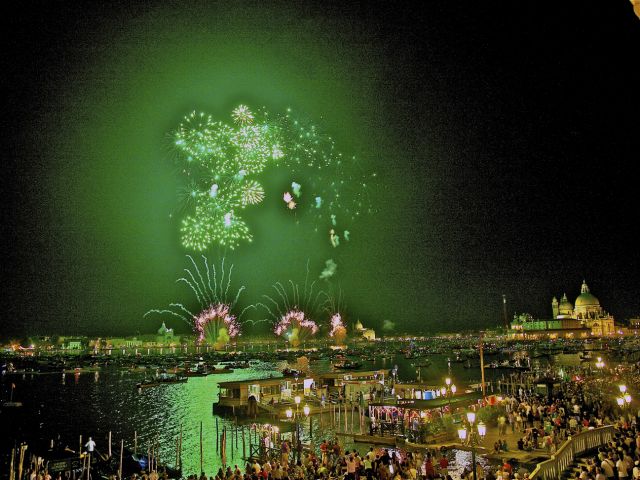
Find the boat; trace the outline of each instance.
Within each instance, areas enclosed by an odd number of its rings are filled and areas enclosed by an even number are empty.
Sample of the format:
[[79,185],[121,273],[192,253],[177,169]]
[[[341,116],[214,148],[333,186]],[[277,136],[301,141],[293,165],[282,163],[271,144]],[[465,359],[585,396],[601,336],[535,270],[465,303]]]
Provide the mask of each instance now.
[[416,368],[423,368],[427,367],[431,365],[431,361],[429,359],[425,359],[421,362],[418,362],[412,363],[412,366]]
[[[129,478],[147,469],[149,465],[149,460],[147,456],[140,453],[136,454],[127,448],[123,448],[122,461],[121,465],[123,478]],[[101,473],[100,477],[107,478],[111,475],[118,474],[120,467],[120,457],[119,453],[105,460],[100,459],[95,468]],[[178,479],[182,478],[182,473],[181,469],[164,464],[159,464],[156,469],[160,474],[161,479],[166,471],[166,477],[170,479]]]
[[93,373],[101,370],[100,367],[96,366],[77,366],[73,368],[64,368],[61,373],[70,374]]
[[590,351],[585,351],[579,355],[580,360],[583,361],[588,361],[592,359],[592,355]]
[[225,365],[226,366],[224,366],[220,368],[215,368],[215,367],[209,370],[208,369],[208,374],[218,374],[233,373],[234,370]]
[[361,367],[363,365],[359,362],[348,360],[334,364],[333,365],[334,368],[339,369],[357,369]]
[[527,366],[523,366],[518,362],[512,362],[505,360],[506,361],[499,362],[495,361],[490,363],[485,366],[485,368],[494,369],[502,369],[521,370],[523,371],[531,369]]
[[182,374],[187,377],[201,377],[209,375],[211,372],[204,363],[198,363],[193,367],[191,367],[187,364]]
[[250,366],[249,362],[245,361],[234,361],[230,362],[224,362],[222,363],[225,367],[233,369],[242,369],[249,368]]
[[188,381],[188,377],[181,375],[175,375],[159,374],[159,375],[150,379],[146,379],[136,384],[137,389],[142,389],[159,386],[164,384],[185,383]]

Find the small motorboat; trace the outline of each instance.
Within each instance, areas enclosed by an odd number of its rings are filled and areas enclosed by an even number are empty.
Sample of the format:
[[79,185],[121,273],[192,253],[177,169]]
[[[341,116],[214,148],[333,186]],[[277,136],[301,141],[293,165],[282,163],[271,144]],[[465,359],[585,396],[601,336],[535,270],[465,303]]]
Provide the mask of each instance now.
[[142,389],[159,386],[159,385],[181,383],[185,383],[188,381],[188,377],[181,375],[171,375],[164,373],[162,373],[150,379],[146,379],[136,384],[137,389]]
[[220,368],[213,368],[208,370],[208,374],[220,374],[233,373],[233,369],[226,365]]
[[361,367],[363,365],[359,362],[349,360],[345,360],[345,361],[334,364],[333,365],[334,368],[339,369],[356,369]]

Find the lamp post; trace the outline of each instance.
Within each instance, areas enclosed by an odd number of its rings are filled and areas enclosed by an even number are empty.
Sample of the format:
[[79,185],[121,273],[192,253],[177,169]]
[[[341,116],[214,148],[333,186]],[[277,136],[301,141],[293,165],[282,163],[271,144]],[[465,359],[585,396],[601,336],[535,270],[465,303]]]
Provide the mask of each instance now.
[[626,385],[619,385],[620,396],[616,400],[618,405],[625,414],[627,410],[632,400],[631,394],[627,393],[627,389]]
[[601,372],[605,365],[605,363],[603,362],[601,357],[599,357],[598,356],[597,361],[595,364],[596,368],[598,368]]
[[452,383],[451,378],[447,377],[445,380],[445,386],[441,387],[440,391],[441,395],[447,397],[449,409],[451,414],[451,397],[456,393],[457,389],[456,385]]
[[311,440],[312,438],[312,420],[310,416],[310,409],[309,405],[304,404],[303,411],[306,417],[309,418],[309,434]]
[[287,418],[291,420],[293,417],[294,423],[295,440],[296,456],[296,461],[301,460],[301,441],[300,434],[299,411],[299,405],[301,401],[301,397],[297,395],[294,399],[296,405],[296,409],[295,413],[290,407],[285,411]]
[[471,446],[472,452],[472,456],[473,480],[477,480],[476,459],[476,447],[479,445],[486,434],[486,426],[483,422],[479,422],[476,427],[478,430],[474,429],[475,419],[475,412],[467,412],[467,418],[469,425],[469,431],[467,431],[466,427],[461,427],[457,432],[462,443]]

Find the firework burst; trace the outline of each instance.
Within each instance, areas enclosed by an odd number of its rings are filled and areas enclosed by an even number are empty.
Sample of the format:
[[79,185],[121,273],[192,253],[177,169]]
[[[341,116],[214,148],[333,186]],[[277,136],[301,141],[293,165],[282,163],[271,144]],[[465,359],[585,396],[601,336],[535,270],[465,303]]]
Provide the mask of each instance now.
[[248,107],[244,105],[240,105],[234,109],[232,113],[232,117],[236,124],[244,125],[252,123],[254,119],[254,116]]
[[[210,114],[193,112],[186,116],[173,135],[173,144],[181,162],[180,171],[187,179],[187,186],[181,193],[181,203],[186,212],[180,228],[183,247],[193,250],[203,251],[216,244],[232,249],[253,238],[241,215],[241,210],[263,202],[265,193],[258,176],[270,167],[281,166],[295,178],[292,187],[296,198],[286,202],[288,209],[315,216],[316,231],[320,223],[333,229],[332,245],[337,246],[340,238],[349,242],[349,224],[359,216],[372,211],[369,194],[374,173],[360,173],[355,157],[345,158],[337,150],[331,137],[324,135],[313,125],[294,119],[289,110],[283,115],[270,116],[264,109],[254,113],[247,105],[240,105],[231,112],[232,122],[227,123],[214,120]],[[233,211],[233,222],[225,222],[223,216]]]
[[342,344],[347,336],[347,331],[342,319],[341,313],[336,313],[331,316],[330,322],[330,329],[329,336],[335,340],[337,344]]
[[319,327],[310,317],[320,312],[327,293],[315,287],[317,281],[309,282],[309,266],[308,262],[304,285],[301,286],[289,279],[287,288],[282,283],[278,282],[272,286],[276,293],[276,296],[262,295],[266,302],[256,304],[267,310],[274,325],[274,332],[277,336],[287,338],[292,345],[296,346],[303,340],[317,333]]
[[319,328],[317,324],[312,320],[306,317],[303,311],[295,309],[284,313],[274,327],[274,332],[277,336],[286,338],[291,345],[295,347],[299,346],[301,342],[314,335],[318,332]]
[[211,265],[206,257],[202,255],[203,265],[199,266],[191,255],[186,255],[190,262],[190,268],[184,268],[184,276],[175,281],[187,286],[197,302],[197,310],[187,306],[183,303],[171,303],[167,309],[152,309],[145,313],[144,317],[153,314],[169,315],[179,318],[194,329],[197,343],[213,345],[217,348],[221,348],[232,339],[240,335],[242,323],[241,319],[249,309],[255,308],[254,304],[247,306],[236,316],[232,312],[235,308],[241,295],[246,287],[242,286],[236,290],[231,287],[232,264],[226,268],[224,257],[219,268]]
[[[264,190],[258,181],[252,177],[262,172],[268,165],[283,155],[279,140],[278,127],[267,123],[265,119],[257,119],[246,106],[240,106],[232,112],[234,123],[230,125],[215,121],[207,114],[194,112],[185,117],[174,135],[174,145],[182,162],[181,172],[187,178],[187,186],[180,197],[189,210],[180,227],[182,243],[188,249],[203,251],[214,243],[234,250],[241,242],[251,241],[252,237],[248,227],[240,215],[240,210],[261,202],[264,197]],[[224,217],[233,211],[232,221]]]
[[264,190],[262,186],[256,181],[249,181],[243,186],[242,197],[242,203],[244,206],[249,205],[254,205],[259,203],[263,201],[264,197]]
[[216,349],[221,349],[232,339],[237,337],[240,333],[240,325],[235,316],[231,315],[229,305],[220,303],[211,305],[203,310],[193,319],[194,327],[197,336],[196,340],[198,344],[207,344],[215,346]]

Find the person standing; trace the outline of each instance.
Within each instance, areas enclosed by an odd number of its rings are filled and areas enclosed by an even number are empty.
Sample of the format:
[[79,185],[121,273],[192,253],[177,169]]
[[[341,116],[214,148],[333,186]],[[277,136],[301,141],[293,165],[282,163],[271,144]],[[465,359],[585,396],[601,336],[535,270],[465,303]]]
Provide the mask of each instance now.
[[616,467],[618,472],[618,478],[621,480],[625,480],[629,477],[628,470],[627,462],[621,457],[619,457],[616,463]]
[[91,438],[90,436],[85,446],[87,449],[88,453],[92,454],[94,452],[96,445],[95,441],[93,441],[92,437]]
[[448,473],[448,467],[449,463],[444,453],[442,455],[439,461],[440,474],[446,476]]
[[347,472],[347,477],[345,477],[349,480],[355,480],[356,464],[356,462],[353,456],[353,454],[351,454],[344,460],[346,460]]
[[615,463],[613,461],[609,456],[602,461],[600,466],[604,474],[607,479],[610,479],[615,477],[614,470]]

